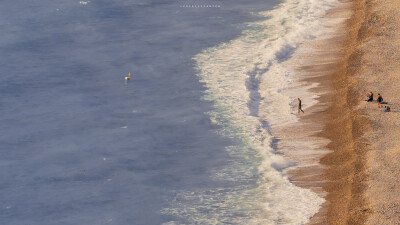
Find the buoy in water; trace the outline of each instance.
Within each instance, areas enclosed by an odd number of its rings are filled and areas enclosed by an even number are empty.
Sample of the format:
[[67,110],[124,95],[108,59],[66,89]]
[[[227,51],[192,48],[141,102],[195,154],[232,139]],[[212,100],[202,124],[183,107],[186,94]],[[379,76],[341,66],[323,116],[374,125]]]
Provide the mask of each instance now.
[[130,71],[128,75],[128,76],[125,77],[125,80],[130,80]]

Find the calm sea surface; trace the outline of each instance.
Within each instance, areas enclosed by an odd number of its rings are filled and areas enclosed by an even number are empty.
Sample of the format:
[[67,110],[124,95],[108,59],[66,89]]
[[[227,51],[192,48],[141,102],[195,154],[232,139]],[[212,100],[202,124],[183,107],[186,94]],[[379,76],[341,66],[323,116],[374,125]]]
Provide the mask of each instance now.
[[[228,41],[238,36],[244,28],[246,23],[258,19],[250,13],[271,9],[279,0],[229,0],[207,1],[161,0],[94,0],[86,3],[75,0],[2,0],[0,6],[0,224],[11,225],[96,224],[160,224],[172,221],[179,223],[191,223],[186,214],[164,212],[179,205],[178,194],[236,187],[242,180],[223,181],[212,178],[236,159],[224,149],[236,141],[216,134],[220,127],[212,123],[206,112],[212,110],[212,102],[202,100],[205,89],[196,75],[195,64],[192,58],[203,49]],[[128,83],[123,80],[129,71],[133,77]],[[249,186],[256,182],[256,178],[245,179]],[[183,200],[189,205],[199,199]]]

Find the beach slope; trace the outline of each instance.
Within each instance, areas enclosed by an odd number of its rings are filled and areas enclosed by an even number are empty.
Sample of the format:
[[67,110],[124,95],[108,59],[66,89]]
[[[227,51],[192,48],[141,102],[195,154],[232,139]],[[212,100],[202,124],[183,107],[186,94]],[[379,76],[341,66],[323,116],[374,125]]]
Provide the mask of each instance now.
[[[347,37],[344,43],[343,56],[334,74],[332,83],[334,95],[328,111],[330,115],[329,122],[324,131],[324,135],[332,141],[328,146],[333,152],[324,157],[321,162],[329,167],[325,174],[330,182],[324,187],[328,194],[326,198],[330,204],[327,211],[327,223],[332,224],[399,224],[400,200],[399,175],[400,167],[397,163],[400,159],[400,120],[398,116],[400,104],[400,97],[398,93],[400,77],[400,67],[398,63],[400,59],[399,45],[400,41],[400,1],[394,0],[381,1],[371,0],[353,0],[352,5],[353,16],[348,20],[347,31]],[[372,103],[364,101],[366,94],[371,91],[376,95],[380,93],[394,111],[386,113],[381,111],[376,102]]]

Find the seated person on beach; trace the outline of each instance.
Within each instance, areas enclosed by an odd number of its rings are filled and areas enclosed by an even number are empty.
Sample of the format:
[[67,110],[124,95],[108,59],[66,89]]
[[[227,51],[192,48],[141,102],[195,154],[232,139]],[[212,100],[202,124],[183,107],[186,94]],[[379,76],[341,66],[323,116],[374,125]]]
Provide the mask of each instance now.
[[390,112],[391,110],[392,109],[388,106],[385,106],[383,110],[382,108],[382,112]]
[[373,100],[373,94],[371,91],[367,96],[366,102],[367,101],[368,102],[372,102]]

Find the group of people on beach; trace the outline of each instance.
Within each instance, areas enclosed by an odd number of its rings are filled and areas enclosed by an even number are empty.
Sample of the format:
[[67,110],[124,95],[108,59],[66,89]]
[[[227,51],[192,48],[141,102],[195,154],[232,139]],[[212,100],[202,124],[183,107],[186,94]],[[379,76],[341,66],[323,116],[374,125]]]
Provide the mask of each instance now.
[[[387,105],[383,106],[381,105],[385,104],[389,104],[388,103],[383,101],[383,97],[378,93],[376,101],[378,104],[378,108],[382,108],[381,111],[384,112],[390,112],[391,110],[392,109],[388,106]],[[367,96],[366,102],[372,102],[374,101],[373,92],[370,92]],[[298,113],[303,112],[304,114],[304,111],[302,109],[302,102],[300,98],[298,98]]]
[[[386,104],[388,103],[383,101],[383,97],[378,93],[376,101],[378,104],[378,108],[382,108],[383,103],[384,104]],[[366,101],[368,102],[372,102],[374,101],[373,96],[373,92],[370,92],[367,96],[367,97]],[[385,112],[390,112],[391,110],[392,109],[388,106],[384,106],[382,110],[380,111]]]

